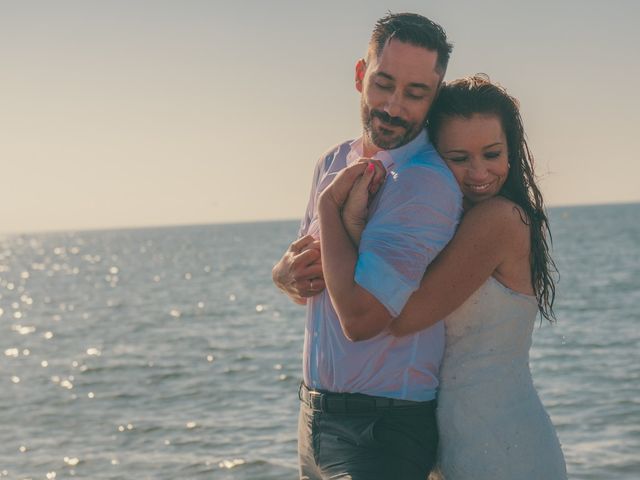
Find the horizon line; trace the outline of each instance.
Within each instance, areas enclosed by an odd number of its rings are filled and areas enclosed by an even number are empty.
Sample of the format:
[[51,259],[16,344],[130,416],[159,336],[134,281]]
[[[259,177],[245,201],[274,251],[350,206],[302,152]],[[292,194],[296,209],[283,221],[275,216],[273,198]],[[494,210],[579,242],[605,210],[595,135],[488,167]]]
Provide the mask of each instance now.
[[[300,217],[289,217],[285,218],[276,218],[232,221],[214,221],[208,222],[186,223],[139,225],[119,225],[100,227],[57,229],[29,230],[0,232],[0,237],[9,237],[23,235],[56,234],[71,233],[81,233],[109,231],[143,230],[148,229],[166,229],[182,227],[194,227],[234,225],[239,225],[261,223],[272,223],[300,221]],[[547,206],[548,209],[569,208],[573,208],[616,205],[631,205],[640,204],[640,200],[633,201],[614,201],[602,203],[596,203],[556,204]]]

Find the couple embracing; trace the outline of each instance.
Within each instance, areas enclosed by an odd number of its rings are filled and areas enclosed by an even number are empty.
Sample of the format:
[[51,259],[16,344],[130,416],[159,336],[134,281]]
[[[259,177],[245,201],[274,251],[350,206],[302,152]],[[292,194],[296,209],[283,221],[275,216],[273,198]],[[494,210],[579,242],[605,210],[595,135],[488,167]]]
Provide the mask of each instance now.
[[528,361],[532,330],[538,313],[551,320],[554,291],[547,240],[548,226],[516,100],[482,75],[443,83],[451,48],[441,27],[418,14],[389,14],[376,23],[365,58],[356,63],[355,85],[361,95],[362,137],[333,148],[317,161],[310,199],[299,235],[273,269],[273,281],[294,301],[307,307],[298,438],[300,479],[390,479],[425,480],[429,474],[447,480],[473,480],[565,479],[566,469],[558,438],[533,386]]

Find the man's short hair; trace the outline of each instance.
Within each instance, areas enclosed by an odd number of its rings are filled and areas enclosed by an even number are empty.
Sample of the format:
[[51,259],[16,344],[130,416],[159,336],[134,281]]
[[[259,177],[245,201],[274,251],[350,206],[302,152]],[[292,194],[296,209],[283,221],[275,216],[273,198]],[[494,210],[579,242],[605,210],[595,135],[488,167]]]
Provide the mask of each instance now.
[[413,13],[389,13],[376,22],[369,44],[368,56],[375,54],[378,58],[386,44],[392,39],[437,52],[437,61],[436,66],[441,75],[445,74],[453,45],[447,42],[446,33],[441,26],[421,15]]

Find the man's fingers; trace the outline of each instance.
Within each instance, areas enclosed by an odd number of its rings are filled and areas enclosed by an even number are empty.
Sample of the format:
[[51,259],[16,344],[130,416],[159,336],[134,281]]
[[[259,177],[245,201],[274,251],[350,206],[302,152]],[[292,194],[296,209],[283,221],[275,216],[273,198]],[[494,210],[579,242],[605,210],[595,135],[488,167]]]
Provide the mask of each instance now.
[[323,279],[319,278],[314,278],[311,285],[311,291],[315,294],[319,293],[323,290],[325,289],[325,283]]
[[290,249],[295,252],[299,252],[305,247],[310,244],[314,242],[314,237],[310,235],[307,235],[295,241],[290,245]]
[[310,265],[306,268],[300,272],[299,279],[304,279],[323,278],[323,272],[321,263],[317,262]]
[[301,250],[300,248],[300,253],[305,252],[303,251],[314,249],[320,251],[320,241],[318,240],[314,240],[313,242],[306,244]]
[[298,254],[293,258],[292,265],[292,269],[303,269],[316,262],[320,259],[320,249],[308,249]]
[[297,296],[293,297],[292,298],[293,302],[299,305],[306,305],[307,301],[306,298]]
[[308,279],[299,280],[295,282],[295,287],[298,293],[298,297],[310,297],[316,295],[325,289],[325,283],[323,279],[319,278],[306,278]]
[[273,267],[272,272],[273,281],[281,290],[285,292],[294,303],[301,305],[306,304],[307,298],[314,296],[325,288],[323,278],[321,262],[320,242],[309,234],[291,243],[289,247],[279,262]]

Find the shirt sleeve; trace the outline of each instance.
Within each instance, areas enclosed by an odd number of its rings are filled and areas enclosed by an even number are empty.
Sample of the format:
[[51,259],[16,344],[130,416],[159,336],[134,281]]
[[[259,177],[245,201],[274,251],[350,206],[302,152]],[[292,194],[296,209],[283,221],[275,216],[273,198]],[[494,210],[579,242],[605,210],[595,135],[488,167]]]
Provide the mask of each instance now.
[[[311,186],[310,194],[305,214],[301,221],[298,232],[298,239],[309,234],[315,235],[319,233],[317,230],[318,226],[314,220],[316,216],[316,206],[318,194],[318,190],[322,181],[326,181],[327,172],[335,159],[342,151],[342,155],[346,155],[345,149],[348,149],[351,141],[347,141],[342,144],[336,145],[322,155],[316,163]],[[316,230],[310,231],[313,222]]]
[[362,235],[355,275],[356,282],[379,300],[393,316],[399,315],[409,297],[418,287],[427,266],[444,247],[453,235],[461,214],[461,194],[450,172],[434,167],[421,165],[406,168],[395,174],[389,175],[383,189],[380,193],[379,201]]
[[318,183],[324,166],[326,162],[325,160],[326,156],[323,156],[316,162],[310,192],[310,194],[305,213],[301,221],[298,232],[298,239],[306,235],[307,235],[315,210],[315,201]]

